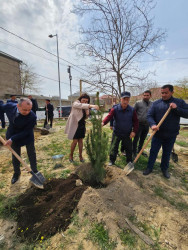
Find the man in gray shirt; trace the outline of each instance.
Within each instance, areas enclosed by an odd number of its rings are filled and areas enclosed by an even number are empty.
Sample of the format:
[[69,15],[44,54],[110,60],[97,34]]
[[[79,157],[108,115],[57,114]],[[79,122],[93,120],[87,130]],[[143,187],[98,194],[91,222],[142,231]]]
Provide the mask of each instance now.
[[[137,152],[140,152],[141,148],[142,149],[144,142],[149,130],[149,125],[147,121],[147,115],[148,111],[152,104],[152,103],[150,100],[151,96],[151,92],[150,90],[146,90],[143,94],[143,98],[141,101],[137,101],[135,104],[134,109],[136,110],[139,122],[139,128],[137,133],[134,139],[133,144],[133,157],[136,157]],[[139,142],[138,148],[137,149],[138,140]],[[141,153],[146,156],[148,156],[144,153]]]

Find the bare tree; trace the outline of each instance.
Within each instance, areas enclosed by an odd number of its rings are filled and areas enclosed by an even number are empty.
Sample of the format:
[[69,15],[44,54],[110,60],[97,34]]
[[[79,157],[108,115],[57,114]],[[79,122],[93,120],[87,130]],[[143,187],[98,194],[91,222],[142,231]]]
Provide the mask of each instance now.
[[178,85],[174,87],[174,93],[175,91],[174,95],[175,97],[180,98],[186,100],[188,100],[188,78],[184,77],[183,79],[176,81]]
[[25,95],[26,93],[27,92],[32,90],[34,92],[38,92],[39,88],[38,85],[39,81],[40,81],[38,76],[33,71],[33,67],[28,65],[29,64],[23,63],[22,62],[20,71],[21,77],[21,82],[22,94]]
[[115,93],[119,95],[121,92],[126,90],[128,86],[138,86],[147,79],[149,73],[142,74],[138,66],[138,59],[145,53],[150,54],[151,49],[157,46],[164,38],[166,34],[159,29],[154,31],[153,22],[153,18],[150,17],[152,10],[155,6],[154,0],[80,0],[80,4],[76,5],[74,9],[74,13],[85,17],[86,23],[81,29],[81,41],[73,46],[77,48],[80,55],[92,57],[94,62],[90,69],[87,79],[95,84],[95,86],[105,92],[112,92],[112,86]]

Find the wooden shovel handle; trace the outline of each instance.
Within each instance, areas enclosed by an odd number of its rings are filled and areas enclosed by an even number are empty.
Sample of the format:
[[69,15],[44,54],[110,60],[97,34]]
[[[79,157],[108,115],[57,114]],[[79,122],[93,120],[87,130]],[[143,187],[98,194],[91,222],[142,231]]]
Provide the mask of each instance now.
[[[149,142],[150,142],[152,138],[155,134],[157,131],[158,130],[152,132],[152,133],[142,148],[134,160],[133,163],[136,163],[138,159],[144,150],[147,146]],[[170,106],[160,121],[157,126],[159,128],[168,115],[171,110],[171,108]]]
[[[31,169],[22,159],[9,145],[5,146],[13,153],[11,154],[15,154],[14,155],[20,162],[27,170],[27,171],[31,172],[32,170]],[[4,146],[6,142],[6,141],[0,136],[0,140],[3,144]]]

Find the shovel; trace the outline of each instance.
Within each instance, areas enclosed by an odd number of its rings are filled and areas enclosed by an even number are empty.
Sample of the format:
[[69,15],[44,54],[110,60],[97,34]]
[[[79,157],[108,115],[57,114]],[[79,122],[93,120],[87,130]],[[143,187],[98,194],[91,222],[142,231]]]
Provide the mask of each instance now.
[[[136,157],[133,162],[129,162],[125,167],[123,171],[127,174],[125,175],[127,175],[134,170],[134,165],[137,161],[144,150],[147,146],[150,141],[157,131],[158,130],[152,132],[152,133],[142,148]],[[171,110],[171,108],[170,106],[160,121],[157,126],[159,127],[157,128],[159,128],[168,115]]]
[[[31,183],[35,185],[37,187],[41,189],[44,189],[43,184],[45,180],[44,176],[39,172],[35,173],[31,170],[31,169],[22,159],[11,147],[7,145],[7,147],[14,155],[27,170],[28,172],[32,174],[32,177],[30,179]],[[3,144],[4,146],[6,142],[1,136],[0,136],[0,140]]]
[[50,125],[48,123],[48,111],[46,106],[46,117],[47,125],[46,123],[45,127],[48,131],[50,129]]
[[174,146],[173,149],[171,153],[171,157],[173,162],[176,163],[178,162],[178,156],[175,152]]

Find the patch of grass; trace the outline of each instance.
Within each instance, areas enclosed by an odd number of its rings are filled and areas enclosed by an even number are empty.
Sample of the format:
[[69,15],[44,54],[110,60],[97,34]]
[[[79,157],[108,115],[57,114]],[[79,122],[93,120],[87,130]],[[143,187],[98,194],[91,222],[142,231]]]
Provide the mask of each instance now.
[[7,172],[7,167],[3,166],[1,170],[2,175],[3,174]]
[[17,208],[15,207],[17,199],[17,197],[6,199],[5,196],[1,195],[0,198],[0,218],[4,218],[15,219],[17,215]]
[[74,236],[79,232],[75,229],[68,229],[67,231],[67,235],[72,236]]
[[0,194],[0,205],[1,207],[1,203],[6,199],[6,196],[2,194]]
[[106,250],[112,250],[116,248],[117,242],[110,240],[108,233],[108,232],[104,227],[102,223],[96,223],[98,224],[93,224],[92,228],[89,230],[88,237],[93,243],[97,243],[101,249]]
[[135,249],[137,240],[135,236],[131,233],[129,229],[125,229],[127,230],[121,230],[119,233],[119,235],[123,245],[128,246],[128,249]]
[[43,170],[43,174],[46,179],[55,178],[56,177],[56,173],[52,173],[48,171],[45,169]]
[[4,188],[6,183],[5,181],[0,181],[0,189]]
[[155,187],[154,189],[154,193],[158,196],[166,200],[172,205],[176,207],[177,209],[182,210],[188,210],[188,205],[186,203],[182,202],[177,202],[175,198],[173,200],[173,198],[168,196],[164,190],[160,187]]
[[116,165],[123,169],[127,164],[126,157],[127,156],[120,155],[118,158],[117,156]]
[[188,204],[184,202],[177,202],[176,205],[177,209],[182,210],[188,210]]
[[[141,170],[142,171],[147,167],[148,159],[148,158],[141,155],[137,162],[136,161],[135,167],[137,170]],[[159,171],[160,169],[160,164],[159,162],[155,162],[154,166],[153,170],[154,168],[154,171]]]
[[64,143],[63,142],[59,142],[52,140],[50,144],[42,147],[41,149],[42,151],[46,151],[50,156],[61,154],[65,154],[63,152],[63,147]]
[[84,247],[82,242],[80,242],[78,248],[78,250],[84,250]]
[[73,211],[71,221],[73,224],[73,225],[78,226],[80,225],[79,221],[79,217],[77,212],[75,211]]
[[60,175],[60,178],[66,179],[69,175],[71,171],[68,169],[67,170],[63,170]]
[[184,173],[184,175],[181,179],[181,182],[182,184],[186,189],[188,192],[188,173],[186,173],[188,172]]
[[145,232],[143,233],[148,233],[150,230],[150,228],[147,224],[140,221],[138,221],[136,216],[130,216],[129,219],[132,223],[137,225],[141,231]]
[[57,126],[65,126],[66,125],[66,121],[60,121],[62,120],[57,121],[56,119],[55,124]]
[[180,146],[184,147],[188,147],[188,143],[184,141],[176,141],[175,143],[179,145]]
[[[132,223],[136,225],[137,227],[147,235],[151,237],[155,242],[155,243],[152,249],[157,250],[166,250],[165,248],[161,248],[159,244],[160,232],[160,228],[156,228],[155,226],[150,226],[145,223],[138,220],[136,216],[130,216],[129,219]],[[146,250],[145,246],[144,244],[141,248],[141,249]],[[136,249],[133,247],[131,248],[129,249]]]

